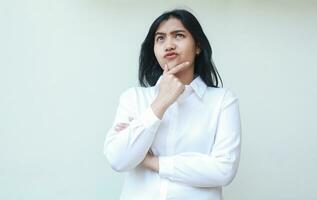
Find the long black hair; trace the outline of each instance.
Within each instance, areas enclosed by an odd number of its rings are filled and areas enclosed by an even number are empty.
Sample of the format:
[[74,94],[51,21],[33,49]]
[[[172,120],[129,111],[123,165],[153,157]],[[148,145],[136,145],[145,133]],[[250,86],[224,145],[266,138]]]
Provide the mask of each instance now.
[[219,87],[219,80],[223,86],[222,80],[212,60],[212,50],[209,41],[204,33],[200,24],[193,14],[186,10],[180,9],[176,9],[171,11],[166,12],[161,15],[153,22],[145,39],[141,46],[141,50],[139,58],[139,72],[138,76],[139,80],[139,84],[143,87],[154,86],[161,75],[162,75],[163,71],[158,62],[155,56],[154,51],[154,43],[155,33],[158,27],[163,21],[167,20],[171,17],[174,17],[180,20],[185,28],[190,32],[196,44],[200,49],[201,51],[199,55],[196,55],[194,66],[194,75],[199,75],[206,85],[212,87]]

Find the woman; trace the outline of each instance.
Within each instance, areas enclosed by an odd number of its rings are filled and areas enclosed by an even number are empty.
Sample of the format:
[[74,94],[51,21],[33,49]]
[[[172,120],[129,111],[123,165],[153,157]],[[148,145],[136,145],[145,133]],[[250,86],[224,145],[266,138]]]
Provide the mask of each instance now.
[[182,200],[222,200],[222,186],[228,185],[233,179],[237,171],[240,156],[241,132],[238,99],[229,89],[219,87],[220,77],[211,59],[211,47],[197,19],[189,12],[185,10],[174,10],[162,14],[153,22],[141,48],[139,72],[139,80],[141,87],[131,87],[121,94],[118,108],[113,125],[108,132],[105,142],[104,152],[112,168],[119,172],[127,172],[121,198],[131,200],[161,200],[165,199]]

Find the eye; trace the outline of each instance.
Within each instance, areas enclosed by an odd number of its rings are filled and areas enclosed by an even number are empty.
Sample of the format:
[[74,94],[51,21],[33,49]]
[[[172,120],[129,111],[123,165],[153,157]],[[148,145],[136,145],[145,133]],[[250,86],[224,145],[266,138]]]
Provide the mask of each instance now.
[[176,38],[184,38],[185,36],[183,34],[177,33],[176,36]]
[[156,39],[156,41],[160,41],[164,39],[163,36],[158,36]]

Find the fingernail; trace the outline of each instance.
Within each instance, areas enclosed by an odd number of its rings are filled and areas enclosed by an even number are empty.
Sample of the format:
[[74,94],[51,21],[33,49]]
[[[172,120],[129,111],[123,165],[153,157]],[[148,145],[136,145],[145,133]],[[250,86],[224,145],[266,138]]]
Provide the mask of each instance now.
[[186,62],[187,66],[190,62],[188,61]]

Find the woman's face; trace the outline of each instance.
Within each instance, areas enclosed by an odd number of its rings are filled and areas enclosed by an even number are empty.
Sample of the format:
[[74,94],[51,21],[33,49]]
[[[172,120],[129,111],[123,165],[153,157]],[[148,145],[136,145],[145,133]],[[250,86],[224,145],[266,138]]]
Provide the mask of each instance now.
[[184,62],[189,61],[191,66],[194,67],[194,61],[196,54],[200,52],[200,49],[197,47],[193,38],[189,31],[185,28],[180,20],[176,18],[172,17],[167,20],[162,22],[157,29],[155,34],[154,43],[154,53],[158,62],[162,68],[167,64],[169,69],[173,68],[175,66]]

